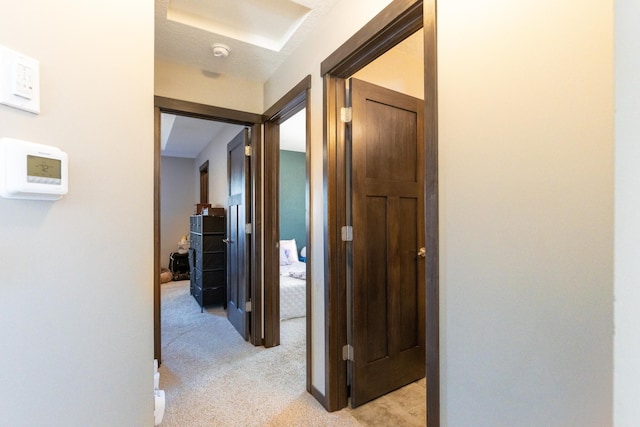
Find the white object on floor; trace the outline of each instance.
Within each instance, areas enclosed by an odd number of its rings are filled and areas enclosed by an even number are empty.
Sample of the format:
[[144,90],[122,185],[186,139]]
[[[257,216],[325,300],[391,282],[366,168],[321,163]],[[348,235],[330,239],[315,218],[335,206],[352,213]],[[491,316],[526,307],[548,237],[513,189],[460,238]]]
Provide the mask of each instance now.
[[154,392],[155,398],[154,421],[154,425],[157,426],[161,423],[164,415],[165,409],[165,392],[162,390],[157,390]]
[[160,374],[158,371],[158,363],[157,359],[154,359],[154,425],[157,426],[161,423],[164,415],[165,409],[165,393],[163,390],[159,390],[159,384]]

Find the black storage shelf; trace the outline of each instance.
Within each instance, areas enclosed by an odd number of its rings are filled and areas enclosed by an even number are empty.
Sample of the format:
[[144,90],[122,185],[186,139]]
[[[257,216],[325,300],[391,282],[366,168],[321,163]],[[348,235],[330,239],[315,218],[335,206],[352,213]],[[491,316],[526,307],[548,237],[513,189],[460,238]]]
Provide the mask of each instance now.
[[222,305],[226,309],[227,304],[226,261],[226,246],[224,240],[226,233],[226,221],[225,216],[219,215],[214,216],[192,215],[190,219],[190,246],[189,256],[191,287],[191,293],[198,302],[202,312],[205,305]]

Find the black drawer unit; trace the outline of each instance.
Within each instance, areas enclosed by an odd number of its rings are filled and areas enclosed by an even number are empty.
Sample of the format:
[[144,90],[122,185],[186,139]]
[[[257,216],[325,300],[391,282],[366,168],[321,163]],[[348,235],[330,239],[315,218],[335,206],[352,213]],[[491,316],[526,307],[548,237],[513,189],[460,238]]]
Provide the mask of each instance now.
[[223,240],[226,235],[226,220],[224,215],[206,216],[193,214],[190,218],[190,246],[189,257],[191,293],[201,306],[201,312],[205,305],[222,305],[226,310],[227,302],[226,246]]

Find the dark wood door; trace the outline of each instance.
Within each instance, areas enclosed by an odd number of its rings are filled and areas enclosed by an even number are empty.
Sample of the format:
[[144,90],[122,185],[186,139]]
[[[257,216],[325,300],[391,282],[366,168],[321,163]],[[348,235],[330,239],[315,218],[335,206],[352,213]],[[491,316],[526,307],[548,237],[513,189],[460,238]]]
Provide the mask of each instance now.
[[245,152],[245,147],[250,145],[249,129],[244,129],[227,145],[228,157],[228,205],[227,228],[227,275],[228,280],[227,307],[227,314],[229,320],[246,341],[249,337],[249,313],[245,304],[250,300],[250,241],[246,232],[247,218],[250,218],[248,200],[250,200],[250,165],[249,158]]
[[424,262],[419,253],[424,244],[424,198],[423,101],[418,99],[351,78],[350,83],[352,111],[351,138],[353,251],[351,340],[353,347],[351,390],[352,406],[357,406],[425,376],[425,355]]

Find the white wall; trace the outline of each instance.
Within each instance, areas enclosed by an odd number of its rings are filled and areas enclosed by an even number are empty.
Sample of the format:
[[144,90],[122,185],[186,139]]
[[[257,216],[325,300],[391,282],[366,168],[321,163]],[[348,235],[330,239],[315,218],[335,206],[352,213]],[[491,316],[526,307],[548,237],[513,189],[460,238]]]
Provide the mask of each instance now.
[[195,159],[194,164],[195,168],[194,170],[196,186],[199,188],[199,167],[207,161],[209,161],[209,203],[214,207],[224,207],[226,212],[228,195],[227,180],[227,144],[244,128],[241,126],[230,126],[224,128]]
[[163,156],[161,160],[161,261],[161,267],[168,268],[170,253],[177,251],[177,243],[184,234],[189,240],[189,218],[194,212],[194,206],[197,202],[198,187],[194,186],[193,178],[194,160],[186,158],[167,157]]
[[420,29],[413,37],[418,38],[414,42],[420,50],[416,52],[409,53],[397,46],[384,54],[353,75],[354,78],[370,82],[389,89],[421,99],[424,99],[424,63],[423,46],[424,32]]
[[0,16],[0,41],[5,46],[41,60],[41,115],[35,115],[0,105],[0,136],[18,138],[56,146],[69,154],[69,194],[57,202],[11,200],[0,198],[0,254],[3,270],[0,286],[0,367],[0,424],[11,426],[153,426],[153,97],[154,5],[152,1],[89,2],[64,0],[56,2],[28,1],[4,2]]
[[612,424],[613,254],[613,1],[586,0],[578,5],[571,0],[470,0],[438,3],[439,148],[441,272],[442,405],[444,426],[607,426]]
[[155,95],[226,108],[259,114],[263,114],[263,92],[262,83],[225,75],[215,75],[208,74],[199,69],[156,59],[155,64]]
[[[613,261],[613,149],[612,2],[587,1],[580,4],[579,14],[572,1],[482,1],[438,2],[438,23],[441,249],[442,425],[507,426],[520,425],[599,426],[612,424]],[[311,109],[311,150],[313,266],[313,336],[323,337],[322,182],[322,86],[318,64],[389,2],[341,2],[328,18],[333,31],[311,36],[265,85],[265,107],[271,105],[306,74],[312,74]],[[324,391],[323,342],[314,339],[313,386]]]
[[640,121],[640,87],[637,76],[640,75],[640,34],[637,23],[640,19],[640,3],[632,0],[619,0],[615,2],[616,26],[615,68],[616,88],[616,120],[615,124],[616,142],[616,197],[615,208],[616,216],[615,251],[616,255],[615,272],[615,359],[614,418],[616,427],[629,427],[636,426],[640,417],[639,397],[640,393],[640,288],[640,264],[637,257],[640,252],[640,221],[638,215],[640,207]]

